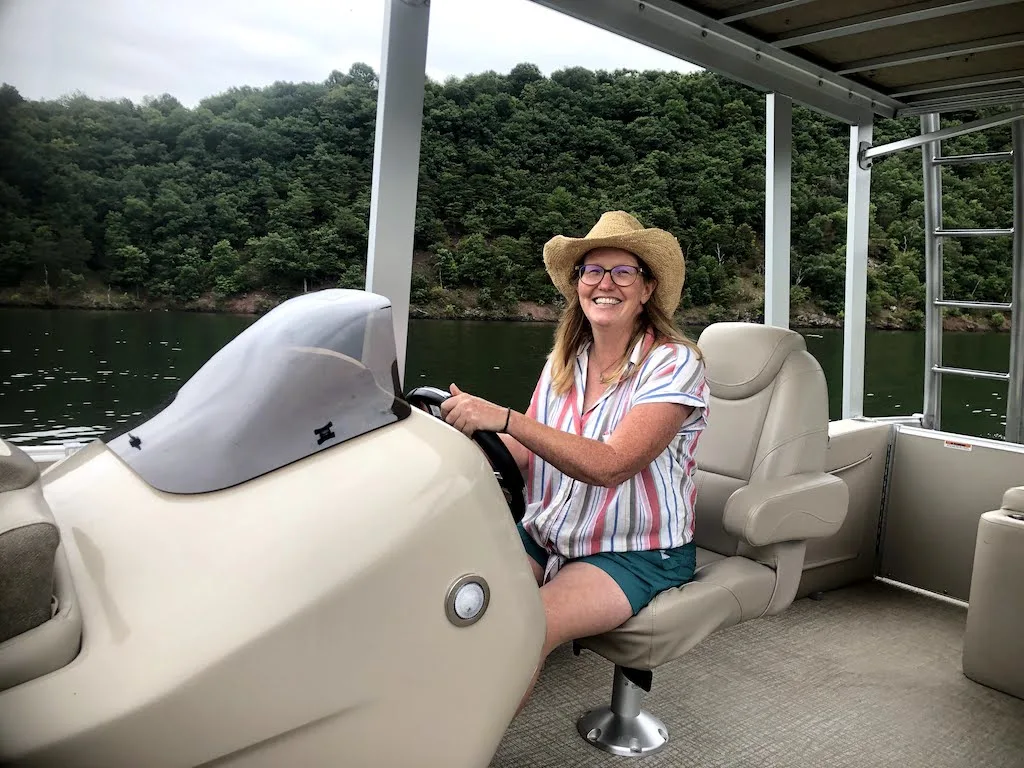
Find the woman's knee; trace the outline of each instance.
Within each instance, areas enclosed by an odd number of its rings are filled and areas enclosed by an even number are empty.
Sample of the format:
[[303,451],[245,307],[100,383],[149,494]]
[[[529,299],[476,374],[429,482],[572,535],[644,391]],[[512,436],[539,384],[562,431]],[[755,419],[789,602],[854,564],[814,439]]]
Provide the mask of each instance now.
[[583,563],[570,563],[541,589],[547,628],[545,647],[547,652],[568,641],[609,631],[626,621],[633,613],[630,603],[620,587],[608,574],[595,566]]

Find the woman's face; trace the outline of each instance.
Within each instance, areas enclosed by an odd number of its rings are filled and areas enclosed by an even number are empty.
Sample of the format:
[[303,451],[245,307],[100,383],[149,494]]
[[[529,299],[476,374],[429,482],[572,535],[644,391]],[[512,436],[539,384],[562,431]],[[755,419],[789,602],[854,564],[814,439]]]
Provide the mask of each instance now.
[[577,274],[577,289],[581,308],[593,327],[612,329],[624,327],[631,328],[655,289],[657,283],[651,276],[638,273],[639,263],[635,256],[627,251],[615,248],[597,248],[586,254],[581,265],[582,271]]

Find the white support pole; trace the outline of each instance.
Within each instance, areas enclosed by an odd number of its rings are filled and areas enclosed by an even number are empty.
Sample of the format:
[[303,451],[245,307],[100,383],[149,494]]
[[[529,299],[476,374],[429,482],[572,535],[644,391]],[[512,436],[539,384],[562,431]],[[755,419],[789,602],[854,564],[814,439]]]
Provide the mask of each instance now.
[[842,418],[855,418],[863,416],[865,352],[867,261],[869,226],[870,169],[860,167],[858,156],[862,143],[870,145],[873,133],[873,124],[852,125],[850,136],[847,223],[846,285],[844,316],[844,336]]
[[385,296],[392,302],[399,375],[404,380],[422,121],[429,14],[429,0],[386,0],[385,20],[377,103],[376,131],[373,163],[366,280],[366,290]]
[[784,328],[789,328],[790,306],[791,191],[792,143],[792,99],[775,93],[766,96],[766,186],[765,209],[765,291],[764,324]]

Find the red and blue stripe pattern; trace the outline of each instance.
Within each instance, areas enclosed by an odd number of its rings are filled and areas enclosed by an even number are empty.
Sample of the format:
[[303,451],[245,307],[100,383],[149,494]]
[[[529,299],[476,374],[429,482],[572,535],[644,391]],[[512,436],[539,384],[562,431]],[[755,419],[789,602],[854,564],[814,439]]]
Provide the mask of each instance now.
[[651,464],[634,477],[613,488],[587,485],[562,473],[532,453],[527,474],[527,510],[522,524],[533,539],[555,557],[554,571],[566,560],[606,552],[679,548],[693,539],[694,531],[696,446],[708,416],[708,394],[702,361],[685,344],[667,343],[655,347],[641,364],[637,364],[652,340],[650,335],[635,346],[625,376],[603,394],[587,412],[581,413],[589,352],[585,346],[577,355],[573,387],[562,396],[553,392],[550,359],[544,367],[526,415],[551,427],[601,441],[609,438],[630,409],[643,404],[669,402],[694,407],[667,448]]

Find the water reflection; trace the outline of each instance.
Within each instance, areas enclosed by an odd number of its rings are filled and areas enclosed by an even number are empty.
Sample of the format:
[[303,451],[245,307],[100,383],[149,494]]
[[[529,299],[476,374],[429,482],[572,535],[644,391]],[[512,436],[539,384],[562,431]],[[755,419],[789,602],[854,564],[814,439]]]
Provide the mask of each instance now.
[[254,320],[250,317],[161,312],[121,312],[19,309],[5,309],[0,312],[0,421],[5,435],[13,442],[36,444],[63,444],[91,439],[163,402],[214,353]]

